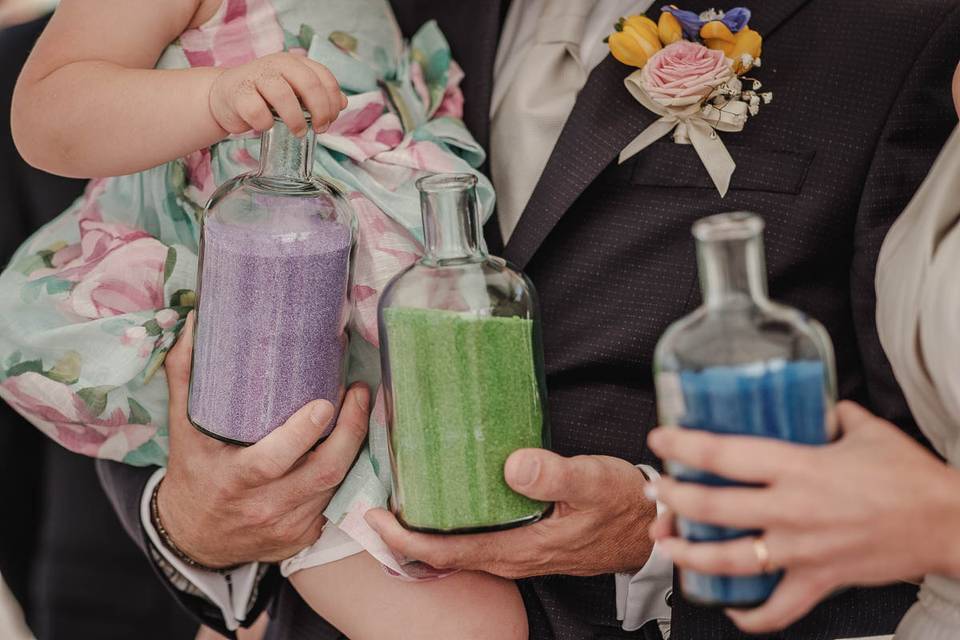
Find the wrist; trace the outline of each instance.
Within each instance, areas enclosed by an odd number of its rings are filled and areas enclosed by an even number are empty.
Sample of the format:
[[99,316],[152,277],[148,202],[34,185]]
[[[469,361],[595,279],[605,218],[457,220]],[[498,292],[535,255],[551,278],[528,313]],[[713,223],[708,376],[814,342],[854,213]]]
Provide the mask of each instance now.
[[177,519],[172,515],[177,512],[164,507],[163,495],[164,478],[155,486],[150,502],[150,520],[163,546],[187,566],[208,572],[224,572],[233,569],[237,566],[219,562],[205,558],[203,554],[186,544],[183,536],[175,533]]
[[230,135],[230,133],[220,122],[216,115],[217,110],[214,104],[215,100],[215,93],[220,77],[225,73],[226,69],[215,67],[210,67],[205,70],[207,74],[206,99],[207,111],[211,124],[218,132],[221,139]]

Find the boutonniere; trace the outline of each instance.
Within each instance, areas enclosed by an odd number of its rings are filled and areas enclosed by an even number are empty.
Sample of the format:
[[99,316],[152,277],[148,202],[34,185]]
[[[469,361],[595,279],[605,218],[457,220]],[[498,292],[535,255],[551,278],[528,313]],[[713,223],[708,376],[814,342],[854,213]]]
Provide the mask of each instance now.
[[762,36],[748,27],[752,12],[745,8],[737,8],[726,12],[711,10],[700,15],[669,6],[663,8],[658,23],[641,14],[621,19],[607,40],[613,56],[621,62],[639,69],[625,79],[626,88],[643,106],[661,117],[628,145],[620,154],[620,164],[671,132],[676,143],[693,145],[722,197],[727,193],[736,165],[717,132],[740,132],[750,116],[758,114],[761,104],[769,104],[774,97],[771,92],[758,93],[762,86],[760,81],[744,75],[761,65]]

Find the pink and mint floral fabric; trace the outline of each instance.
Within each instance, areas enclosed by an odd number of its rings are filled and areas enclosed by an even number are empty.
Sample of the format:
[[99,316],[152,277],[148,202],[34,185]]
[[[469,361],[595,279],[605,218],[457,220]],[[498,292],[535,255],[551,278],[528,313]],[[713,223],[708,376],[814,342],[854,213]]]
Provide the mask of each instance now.
[[[91,181],[84,195],[69,209],[32,236],[20,249],[0,277],[0,396],[51,438],[72,451],[135,465],[164,465],[167,451],[167,394],[162,363],[194,302],[200,215],[217,184],[256,167],[260,138],[249,135],[230,138],[179,160],[137,174]],[[283,49],[307,55],[331,68],[349,97],[349,106],[318,142],[315,171],[338,183],[349,196],[360,220],[355,275],[350,376],[379,387],[376,305],[386,281],[421,256],[422,233],[415,179],[433,172],[470,171],[479,177],[481,206],[485,217],[491,213],[494,195],[488,180],[476,170],[485,154],[462,124],[461,72],[435,22],[426,23],[408,43],[402,39],[387,0],[226,0],[207,24],[185,33],[163,53],[157,67],[235,66]],[[363,509],[386,504],[390,484],[382,400],[379,395],[371,421],[370,443],[329,508],[328,517],[359,539],[370,532],[348,530]]]

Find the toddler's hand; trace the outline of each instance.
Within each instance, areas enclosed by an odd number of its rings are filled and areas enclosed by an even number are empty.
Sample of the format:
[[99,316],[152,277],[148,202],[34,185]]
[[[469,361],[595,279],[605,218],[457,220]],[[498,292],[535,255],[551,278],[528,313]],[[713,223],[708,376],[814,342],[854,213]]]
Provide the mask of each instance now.
[[211,113],[221,128],[232,134],[241,133],[251,130],[263,131],[271,128],[273,124],[272,108],[290,129],[298,136],[306,133],[307,125],[303,109],[310,113],[313,127],[318,132],[324,131],[347,105],[347,98],[340,90],[337,80],[326,67],[305,57],[287,53],[275,53],[222,73],[211,86],[209,102]]

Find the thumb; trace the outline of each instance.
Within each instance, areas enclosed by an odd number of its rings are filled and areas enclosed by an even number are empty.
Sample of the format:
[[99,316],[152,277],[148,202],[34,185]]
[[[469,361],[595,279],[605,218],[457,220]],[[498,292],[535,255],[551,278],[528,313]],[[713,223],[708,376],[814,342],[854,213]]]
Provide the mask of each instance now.
[[581,456],[567,458],[543,449],[523,449],[515,452],[507,459],[504,469],[504,475],[509,486],[519,493],[533,499],[545,501],[592,504],[602,499],[605,469],[601,458],[596,456]]
[[245,474],[254,486],[260,486],[281,478],[306,454],[316,445],[332,419],[335,410],[333,405],[327,400],[314,400],[297,411],[281,425],[258,442],[242,450],[240,455]]

